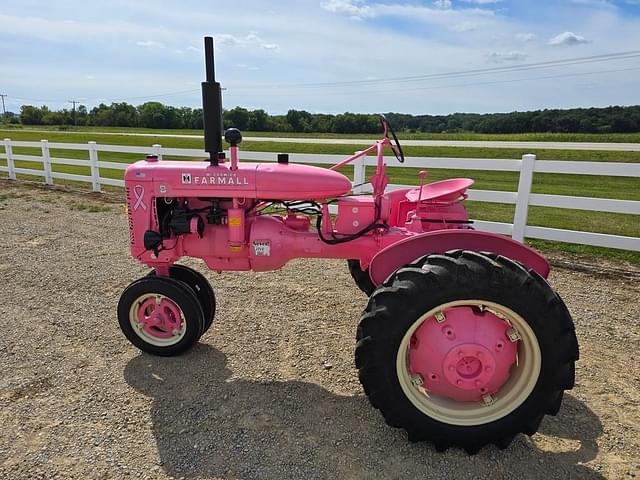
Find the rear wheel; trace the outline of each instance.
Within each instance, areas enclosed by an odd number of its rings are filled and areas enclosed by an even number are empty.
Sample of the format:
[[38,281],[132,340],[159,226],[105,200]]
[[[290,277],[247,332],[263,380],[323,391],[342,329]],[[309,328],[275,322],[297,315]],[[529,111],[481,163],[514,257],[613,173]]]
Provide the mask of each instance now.
[[440,255],[427,256],[397,271],[372,295],[357,330],[356,365],[366,393],[374,407],[380,409],[388,424],[405,429],[411,440],[431,440],[440,451],[453,445],[474,453],[490,442],[504,449],[520,431],[530,435],[535,433],[544,415],[558,413],[564,390],[574,387],[574,362],[578,359],[578,347],[572,320],[562,300],[539,275],[504,257],[465,251],[458,251]]
[[184,283],[174,279],[154,276],[146,276],[130,284],[124,291],[118,304],[118,318],[120,327],[128,340],[142,351],[159,356],[170,356],[179,355],[196,344],[203,331],[203,312],[195,293]]

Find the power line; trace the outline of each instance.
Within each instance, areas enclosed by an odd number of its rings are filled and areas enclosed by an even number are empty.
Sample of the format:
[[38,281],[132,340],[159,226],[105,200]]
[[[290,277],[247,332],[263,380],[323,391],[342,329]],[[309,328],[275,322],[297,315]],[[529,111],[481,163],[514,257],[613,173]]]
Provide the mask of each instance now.
[[238,85],[233,89],[239,89],[292,88],[320,88],[348,86],[360,87],[358,86],[414,82],[427,80],[442,79],[484,75],[495,73],[508,73],[529,70],[552,68],[600,62],[630,59],[640,57],[640,50],[621,52],[584,57],[577,57],[558,60],[488,68],[446,72],[400,77],[393,77],[377,79],[314,83],[288,84],[272,84]]
[[[500,80],[479,82],[473,82],[452,84],[436,85],[398,89],[378,89],[374,90],[368,89],[347,92],[334,90],[330,91],[315,92],[312,94],[319,95],[338,94],[342,95],[346,94],[350,95],[363,94],[368,95],[380,93],[392,93],[413,91],[432,90],[489,85],[498,84],[523,82],[539,80],[584,76],[632,71],[640,70],[640,66],[627,68],[603,70],[574,73],[521,78]],[[292,97],[294,95],[288,92],[274,93],[273,95]]]
[[528,81],[574,77],[611,73],[614,73],[640,70],[640,66],[621,69],[613,69],[584,72],[533,77],[490,81],[482,82],[476,82],[460,84],[455,84],[412,88],[399,90],[392,90],[366,91],[366,93],[391,93],[407,91],[429,90],[462,87],[489,85],[507,83],[514,83]]

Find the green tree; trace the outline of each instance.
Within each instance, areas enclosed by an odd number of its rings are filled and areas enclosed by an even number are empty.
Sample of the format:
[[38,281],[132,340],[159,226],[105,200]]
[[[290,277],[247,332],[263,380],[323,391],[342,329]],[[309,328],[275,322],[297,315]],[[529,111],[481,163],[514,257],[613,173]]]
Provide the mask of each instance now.
[[153,101],[155,102],[147,102],[137,107],[137,109],[139,116],[140,126],[147,128],[165,128],[166,124],[168,123],[166,107],[162,103]]
[[263,109],[259,109],[250,112],[247,126],[248,130],[257,131],[268,131],[268,120],[269,116]]
[[43,124],[43,119],[45,112],[49,110],[44,111],[41,108],[29,105],[22,105],[20,115],[21,123],[25,125],[39,125]]
[[224,112],[223,119],[224,124],[225,128],[229,128],[233,127],[241,130],[245,130],[248,128],[250,117],[250,113],[247,109],[240,107],[236,107],[232,109]]

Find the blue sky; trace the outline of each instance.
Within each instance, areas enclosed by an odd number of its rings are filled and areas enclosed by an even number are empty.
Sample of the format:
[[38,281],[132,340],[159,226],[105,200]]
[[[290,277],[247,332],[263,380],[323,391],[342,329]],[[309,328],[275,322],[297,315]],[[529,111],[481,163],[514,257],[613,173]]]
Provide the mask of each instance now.
[[[565,1],[457,0],[413,1],[373,0],[223,1],[212,0],[158,1],[144,0],[76,1],[2,0],[0,15],[0,93],[7,93],[7,106],[15,112],[23,103],[65,106],[67,100],[78,99],[89,106],[102,102],[125,101],[136,104],[152,99],[176,105],[200,106],[199,82],[204,78],[202,36],[213,35],[216,39],[217,75],[224,88],[224,107],[263,108],[272,113],[282,113],[291,108],[330,113],[394,111],[412,113],[488,112],[640,103],[640,57],[553,67],[414,81],[380,82],[385,79],[504,67],[628,51],[640,50],[640,0],[574,0]],[[368,83],[340,84],[360,80]]]

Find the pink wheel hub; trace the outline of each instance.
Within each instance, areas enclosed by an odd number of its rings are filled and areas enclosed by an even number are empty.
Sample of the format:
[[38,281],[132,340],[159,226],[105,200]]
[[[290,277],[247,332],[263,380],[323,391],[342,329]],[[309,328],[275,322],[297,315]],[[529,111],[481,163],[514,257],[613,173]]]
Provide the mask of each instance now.
[[412,376],[420,375],[422,385],[429,395],[445,396],[457,401],[480,401],[485,396],[495,394],[509,379],[511,366],[517,361],[517,342],[510,341],[507,332],[512,328],[510,324],[489,311],[467,306],[456,306],[425,319],[411,337],[409,348],[409,370]]
[[149,298],[140,305],[137,314],[138,316],[137,321],[141,324],[144,331],[151,336],[164,339],[173,337],[181,330],[183,322],[180,308],[173,302],[166,298],[159,299],[157,298]]

